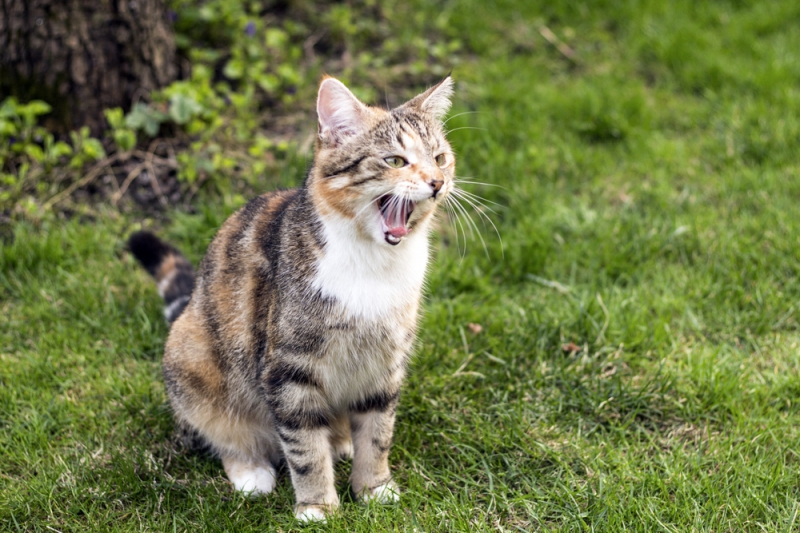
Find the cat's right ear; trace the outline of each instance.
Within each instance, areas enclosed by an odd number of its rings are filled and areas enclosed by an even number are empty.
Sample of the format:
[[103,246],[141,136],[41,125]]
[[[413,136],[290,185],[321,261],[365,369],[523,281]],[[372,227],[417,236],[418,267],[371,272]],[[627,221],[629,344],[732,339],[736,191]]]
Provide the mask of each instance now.
[[367,109],[344,84],[332,77],[327,77],[322,80],[319,89],[317,103],[317,108],[320,140],[325,144],[338,145],[346,139],[360,132],[364,126],[365,116]]

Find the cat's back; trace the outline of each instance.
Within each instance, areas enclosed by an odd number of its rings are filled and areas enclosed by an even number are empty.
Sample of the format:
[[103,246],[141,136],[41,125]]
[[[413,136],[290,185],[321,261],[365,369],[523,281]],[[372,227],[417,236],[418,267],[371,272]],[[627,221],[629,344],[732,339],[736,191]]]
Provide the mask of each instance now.
[[199,279],[207,279],[212,283],[220,275],[226,278],[240,274],[249,267],[258,266],[261,261],[273,258],[283,220],[286,214],[296,202],[301,192],[299,188],[268,192],[253,199],[226,220],[209,246],[200,266]]
[[[173,326],[169,337],[177,339],[184,335],[204,339],[217,355],[217,365],[224,367],[234,363],[240,366],[252,366],[251,356],[261,348],[257,344],[265,341],[260,338],[265,325],[276,281],[275,264],[281,253],[281,237],[287,214],[297,202],[301,192],[298,188],[268,192],[255,198],[226,220],[210,244],[200,264],[195,288],[188,308]],[[223,358],[239,361],[224,361]]]

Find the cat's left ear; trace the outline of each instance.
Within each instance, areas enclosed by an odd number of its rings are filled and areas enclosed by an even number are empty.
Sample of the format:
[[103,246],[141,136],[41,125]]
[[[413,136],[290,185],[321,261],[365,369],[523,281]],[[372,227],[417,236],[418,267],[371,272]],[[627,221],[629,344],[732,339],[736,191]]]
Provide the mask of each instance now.
[[406,105],[410,107],[415,107],[424,113],[434,117],[438,121],[444,117],[451,106],[451,98],[453,94],[453,81],[449,74],[444,80],[409,101]]

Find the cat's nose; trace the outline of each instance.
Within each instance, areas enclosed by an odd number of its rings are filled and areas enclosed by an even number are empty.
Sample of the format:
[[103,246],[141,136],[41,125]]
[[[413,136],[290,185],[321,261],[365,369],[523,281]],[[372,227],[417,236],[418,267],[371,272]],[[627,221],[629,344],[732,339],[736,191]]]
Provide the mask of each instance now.
[[428,183],[431,187],[433,189],[433,193],[432,195],[434,199],[435,199],[443,184],[443,180],[439,180],[433,179],[435,180],[432,180]]

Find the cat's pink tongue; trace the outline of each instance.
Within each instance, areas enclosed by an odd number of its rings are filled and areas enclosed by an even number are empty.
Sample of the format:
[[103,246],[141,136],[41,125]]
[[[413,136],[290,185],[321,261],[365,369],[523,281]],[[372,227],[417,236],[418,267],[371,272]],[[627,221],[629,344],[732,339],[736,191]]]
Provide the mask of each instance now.
[[392,202],[388,205],[383,213],[385,223],[387,227],[387,233],[392,236],[398,238],[402,237],[408,234],[408,230],[406,227],[405,223],[407,219],[407,210],[409,207],[408,203],[404,201]]
[[404,226],[400,226],[398,227],[389,227],[387,233],[388,233],[394,237],[398,237],[396,238],[402,237],[408,234],[408,229]]

